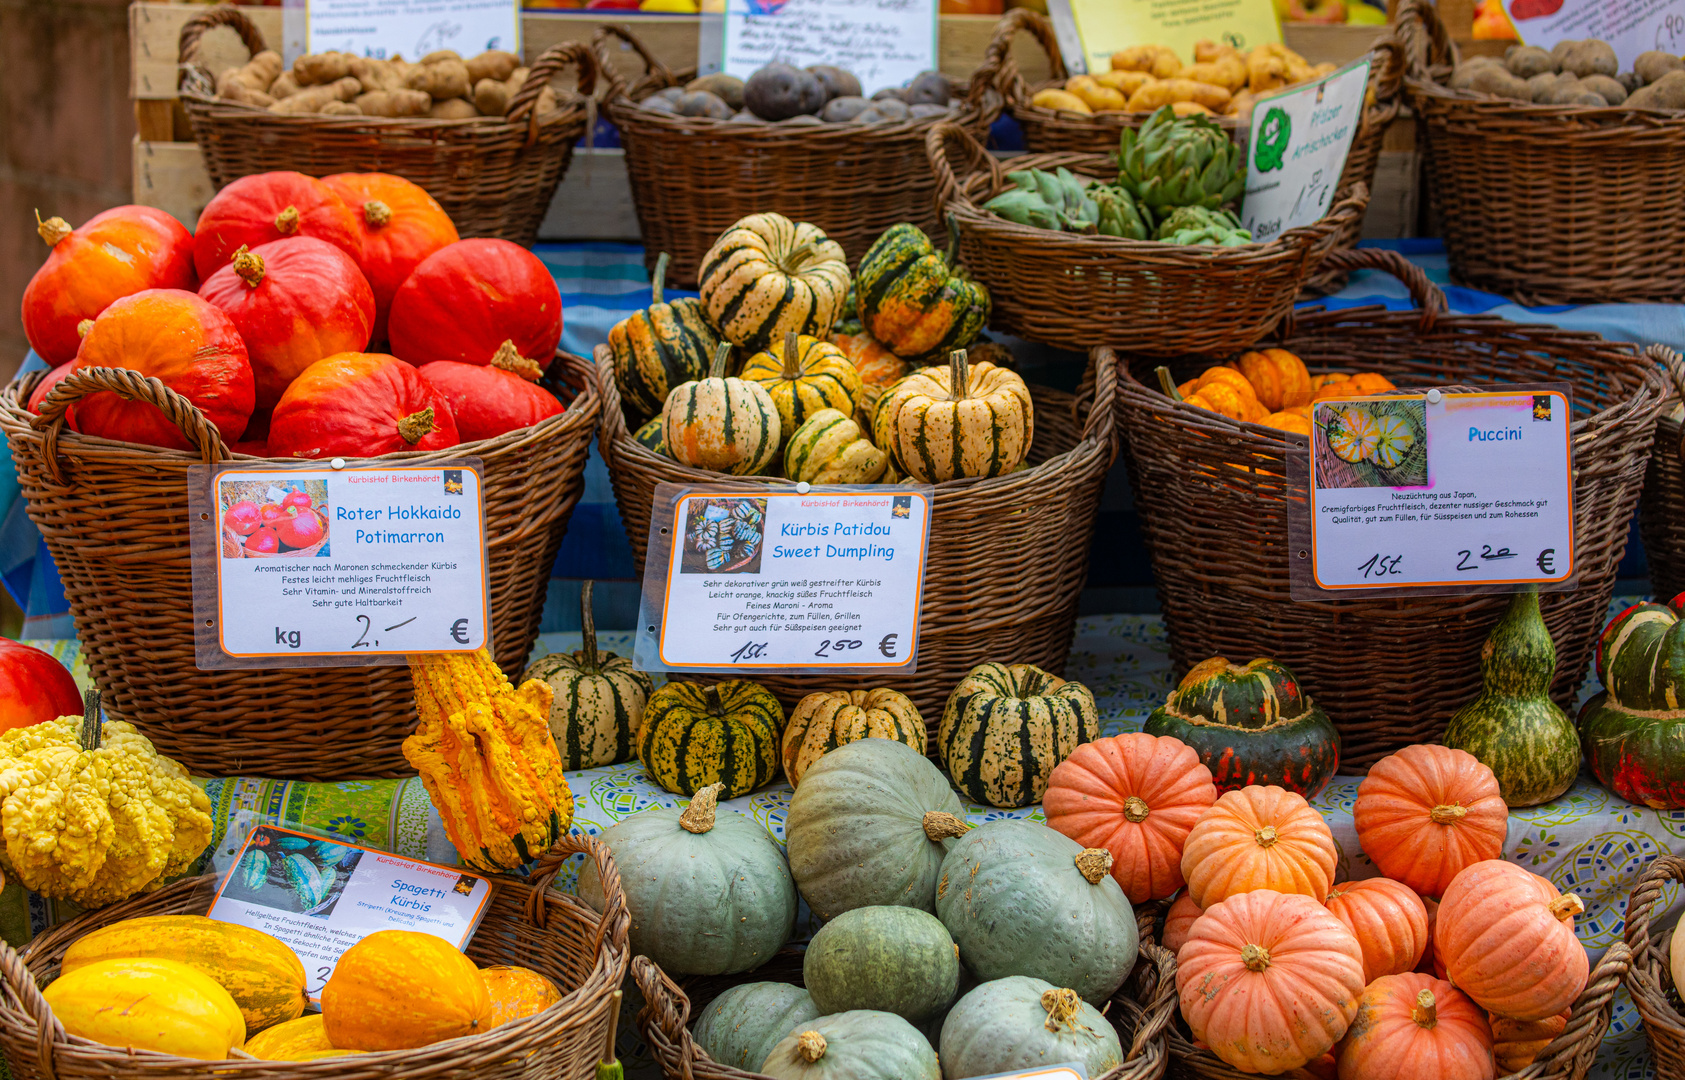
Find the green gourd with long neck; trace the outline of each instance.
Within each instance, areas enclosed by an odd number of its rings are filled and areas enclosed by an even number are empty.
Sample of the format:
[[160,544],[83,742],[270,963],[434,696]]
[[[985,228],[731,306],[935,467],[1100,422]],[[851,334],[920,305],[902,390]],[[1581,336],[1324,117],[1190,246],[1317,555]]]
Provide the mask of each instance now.
[[1492,769],[1505,802],[1512,807],[1533,806],[1553,800],[1567,790],[1579,773],[1580,741],[1574,724],[1548,695],[1556,664],[1556,649],[1542,617],[1536,586],[1514,594],[1509,608],[1488,637],[1482,651],[1483,691],[1452,718],[1441,740],[1446,746],[1466,751]]

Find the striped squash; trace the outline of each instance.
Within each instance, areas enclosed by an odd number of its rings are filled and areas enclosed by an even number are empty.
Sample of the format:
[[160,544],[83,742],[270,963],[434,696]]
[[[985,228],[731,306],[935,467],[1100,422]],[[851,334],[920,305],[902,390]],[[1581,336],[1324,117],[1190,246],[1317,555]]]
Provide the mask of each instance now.
[[879,401],[873,421],[874,442],[889,451],[902,471],[919,481],[931,483],[964,477],[995,476],[1014,471],[1026,458],[1033,436],[1033,408],[1028,388],[1018,374],[985,361],[970,365],[964,349],[951,352],[948,368],[924,368],[894,384]]
[[722,234],[703,259],[698,279],[703,309],[725,339],[744,348],[759,350],[793,332],[824,338],[830,334],[850,287],[850,273],[842,248],[815,225],[794,222],[774,212],[747,216]]
[[706,320],[700,300],[688,297],[669,303],[664,302],[664,279],[669,255],[661,252],[652,280],[652,304],[615,324],[607,335],[615,381],[623,400],[636,417],[648,417],[659,413],[670,390],[681,383],[702,378],[719,343],[718,336]]
[[862,388],[861,376],[839,348],[821,339],[789,332],[781,343],[755,354],[745,364],[739,377],[758,384],[765,390],[778,410],[783,433],[788,436],[820,409],[833,409],[851,415]]
[[759,473],[776,458],[783,437],[779,413],[765,389],[753,381],[723,376],[730,345],[721,343],[707,378],[682,384],[669,394],[662,415],[664,438],[668,454],[684,465],[739,475]]
[[886,387],[908,374],[908,363],[865,333],[852,334],[834,333],[830,341],[844,352],[859,373],[864,385]]
[[710,685],[672,681],[653,693],[645,707],[639,739],[639,757],[653,780],[668,791],[689,796],[715,782],[726,785],[721,798],[737,798],[769,782],[778,773],[779,740],[785,716],[775,696],[759,684],[746,680],[729,680]]
[[635,739],[646,701],[654,688],[650,676],[633,668],[632,659],[598,651],[592,607],[593,582],[585,581],[581,593],[582,649],[571,653],[552,653],[532,663],[520,680],[540,679],[554,690],[547,722],[561,760],[566,769],[581,769],[621,763],[635,757]]
[[895,225],[879,237],[860,262],[856,290],[859,313],[865,331],[896,355],[916,363],[936,361],[955,349],[963,349],[975,339],[989,320],[990,300],[986,287],[967,278],[954,262],[958,241],[957,227],[950,218],[950,246],[946,255],[935,251],[928,237],[917,226],[906,223]]
[[1097,708],[1091,692],[1081,684],[1059,678],[1031,665],[1006,665],[990,662],[977,666],[958,684],[947,702],[938,733],[938,746],[955,787],[975,801],[1001,807],[1022,807],[1041,801],[1051,772],[1081,744],[1095,740],[1100,735]]
[[871,484],[882,478],[888,462],[887,455],[863,436],[860,426],[855,420],[835,409],[822,409],[815,413],[795,431],[785,449],[783,461],[785,478],[816,484]]
[[661,416],[657,416],[638,428],[633,437],[639,443],[655,453],[664,456],[668,456],[665,438],[664,421]]
[[885,738],[901,743],[923,755],[926,744],[926,725],[915,704],[904,695],[888,687],[869,690],[815,692],[804,697],[792,713],[782,736],[781,762],[786,776],[793,787],[798,786],[808,767],[836,748],[863,738]]

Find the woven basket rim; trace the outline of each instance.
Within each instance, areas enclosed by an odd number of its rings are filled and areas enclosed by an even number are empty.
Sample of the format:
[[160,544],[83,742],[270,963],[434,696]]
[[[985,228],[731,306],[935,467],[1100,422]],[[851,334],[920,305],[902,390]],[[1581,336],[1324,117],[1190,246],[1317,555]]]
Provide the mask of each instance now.
[[[1670,882],[1685,882],[1685,858],[1663,852],[1641,875],[1630,894],[1626,910],[1623,940],[1634,955],[1626,979],[1628,991],[1638,1011],[1653,1053],[1656,1039],[1665,1039],[1674,1051],[1685,1047],[1685,1016],[1666,998],[1663,979],[1672,980],[1666,953],[1668,934],[1665,930],[1658,936],[1651,933],[1651,919],[1661,900],[1664,887]],[[1677,1073],[1668,1068],[1671,1062],[1657,1062],[1657,1075],[1665,1080],[1677,1080]]]
[[[246,123],[273,123],[280,126],[295,127],[304,122],[339,129],[366,129],[375,134],[417,137],[418,141],[438,141],[423,137],[429,134],[490,134],[505,136],[513,133],[524,139],[528,123],[487,116],[451,120],[422,117],[388,118],[370,116],[305,114],[275,114],[262,107],[222,100],[184,89],[179,98],[188,110]],[[580,121],[586,111],[588,98],[578,97],[559,103],[556,109],[539,117],[536,125],[542,130]]]

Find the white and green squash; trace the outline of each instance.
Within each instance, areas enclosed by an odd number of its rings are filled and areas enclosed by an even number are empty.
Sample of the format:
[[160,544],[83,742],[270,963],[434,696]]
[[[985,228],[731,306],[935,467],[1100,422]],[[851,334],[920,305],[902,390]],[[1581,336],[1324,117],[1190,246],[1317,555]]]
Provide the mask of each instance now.
[[663,435],[668,455],[683,465],[736,475],[758,474],[776,459],[783,434],[778,411],[764,389],[758,383],[724,375],[731,346],[722,344],[716,353],[708,377],[680,385],[671,391],[662,410]]
[[746,349],[761,350],[790,332],[827,339],[848,295],[851,277],[844,249],[813,224],[795,222],[774,212],[746,216],[723,233],[704,256],[697,276],[701,303],[710,321],[726,340]]
[[938,749],[956,787],[973,800],[1002,808],[1024,807],[1041,801],[1051,772],[1080,745],[1099,738],[1098,708],[1090,691],[1080,683],[1061,679],[1031,665],[1006,665],[990,662],[975,666],[949,696],[938,732]]
[[664,284],[669,255],[661,252],[652,279],[652,304],[613,325],[607,336],[615,382],[623,401],[636,417],[657,415],[672,388],[685,382],[702,378],[720,341],[705,317],[700,300],[688,298],[666,303],[664,299]]
[[783,431],[787,436],[795,432],[814,412],[829,409],[852,415],[862,389],[861,375],[841,349],[824,339],[798,334],[792,331],[765,350],[755,353],[744,365],[739,377],[758,384],[766,391],[778,410]]
[[1080,1061],[1089,1077],[1098,1077],[1121,1065],[1124,1053],[1116,1030],[1101,1012],[1069,988],[1056,987],[1040,978],[1011,976],[981,984],[968,992],[950,1010],[939,1034],[939,1057],[947,1080],[1029,1070]]
[[649,675],[634,669],[631,659],[598,650],[592,608],[593,582],[585,581],[581,590],[582,650],[549,654],[530,665],[520,680],[540,679],[554,690],[548,723],[564,767],[571,770],[597,767],[631,760],[635,755],[636,739],[644,707],[654,687]]
[[792,712],[783,732],[781,760],[785,776],[793,787],[799,787],[803,775],[812,764],[839,747],[863,738],[884,738],[903,743],[923,756],[926,744],[926,724],[916,705],[905,695],[886,686],[869,690],[818,691],[804,696]]
[[960,974],[958,950],[942,922],[929,912],[897,905],[854,908],[831,920],[815,934],[804,955],[803,980],[816,1006],[825,1014],[866,1008],[891,1013],[917,1024],[939,1015],[954,1002]]
[[783,456],[784,474],[788,479],[813,484],[874,484],[883,477],[888,467],[888,456],[864,437],[859,422],[835,409],[820,409],[812,414],[794,433],[787,442]]
[[725,784],[725,799],[740,797],[771,781],[779,766],[779,742],[784,713],[774,694],[750,680],[727,680],[711,685],[671,681],[654,693],[646,703],[639,734],[638,755],[653,781],[668,791],[689,796],[714,783]]
[[895,1014],[871,1010],[856,1010],[822,1017],[801,1026],[779,1042],[759,1069],[762,1074],[781,1080],[941,1080],[942,1074],[936,1055],[928,1040],[908,1022]]
[[658,415],[637,429],[633,436],[634,440],[652,452],[664,457],[668,456],[665,439],[664,420]]
[[1014,471],[1027,457],[1033,438],[1033,406],[1028,387],[1017,373],[986,361],[969,363],[964,349],[952,352],[947,366],[923,368],[893,384],[878,401],[873,420],[873,443],[890,452],[900,470],[918,481],[933,483],[965,477],[994,477]]
[[753,982],[731,987],[708,1004],[691,1027],[695,1043],[717,1063],[746,1072],[756,1071],[778,1042],[797,1027],[822,1015],[807,991],[799,986],[778,982]]

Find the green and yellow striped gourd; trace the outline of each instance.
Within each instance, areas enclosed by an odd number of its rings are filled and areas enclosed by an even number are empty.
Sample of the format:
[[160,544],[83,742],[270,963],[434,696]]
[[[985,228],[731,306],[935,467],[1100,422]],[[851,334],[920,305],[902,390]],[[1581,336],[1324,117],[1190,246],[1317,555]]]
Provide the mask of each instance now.
[[654,781],[668,791],[689,796],[712,783],[725,784],[724,799],[739,797],[769,782],[777,774],[784,713],[776,698],[761,685],[747,680],[728,680],[711,686],[672,681],[653,693],[645,707],[639,739],[639,757]]
[[843,249],[815,225],[794,222],[774,212],[747,216],[723,233],[704,257],[697,277],[703,308],[724,339],[747,349],[760,350],[791,332],[826,338],[842,309],[851,278]]
[[990,662],[976,666],[949,696],[938,732],[938,746],[954,785],[972,800],[1000,807],[1022,807],[1041,801],[1052,770],[1081,744],[1095,740],[1099,734],[1097,707],[1091,692],[1079,683],[1063,680],[1031,665],[1006,665]]
[[783,439],[779,413],[765,389],[753,381],[723,375],[731,345],[721,343],[707,378],[683,384],[669,394],[661,416],[667,453],[682,464],[737,475],[757,474],[775,460]]
[[867,738],[885,738],[901,743],[923,755],[926,747],[926,723],[913,702],[903,694],[887,687],[864,691],[822,691],[805,696],[792,712],[783,734],[781,756],[784,773],[793,787],[798,786],[805,771],[824,755],[848,743]]
[[990,308],[988,289],[964,275],[955,262],[958,241],[957,224],[950,218],[950,245],[946,255],[935,250],[929,238],[917,226],[906,223],[895,225],[879,237],[861,260],[855,289],[860,319],[866,332],[896,355],[913,362],[931,362],[970,344],[987,324]]
[[661,416],[657,416],[641,426],[634,434],[634,440],[653,452],[663,456],[668,456],[665,438],[664,421]]
[[821,409],[800,426],[791,437],[784,451],[784,474],[788,479],[816,484],[871,484],[883,477],[888,462],[887,455],[864,437],[857,422],[837,409]]
[[636,416],[647,417],[659,414],[672,387],[704,377],[720,339],[706,319],[700,299],[686,298],[664,303],[664,279],[669,257],[664,251],[659,257],[652,280],[652,305],[621,320],[610,329],[607,338],[615,381],[622,398]]
[[645,704],[654,687],[650,676],[634,669],[630,658],[623,658],[612,652],[598,652],[592,607],[593,581],[584,581],[581,593],[582,649],[571,653],[552,653],[531,664],[520,681],[536,679],[546,682],[554,691],[547,722],[565,769],[589,768],[629,761],[635,756],[635,741]]
[[791,434],[816,412],[823,409],[833,409],[851,415],[863,389],[859,371],[839,348],[824,340],[789,332],[781,343],[753,355],[745,364],[739,377],[759,384],[768,393],[778,411],[784,434]]
[[947,368],[926,367],[897,382],[879,401],[873,420],[874,443],[890,452],[900,469],[917,480],[932,483],[964,477],[990,477],[1012,472],[1026,457],[1033,438],[1033,407],[1028,389],[1019,374],[985,361],[969,364],[965,350],[952,351]]

